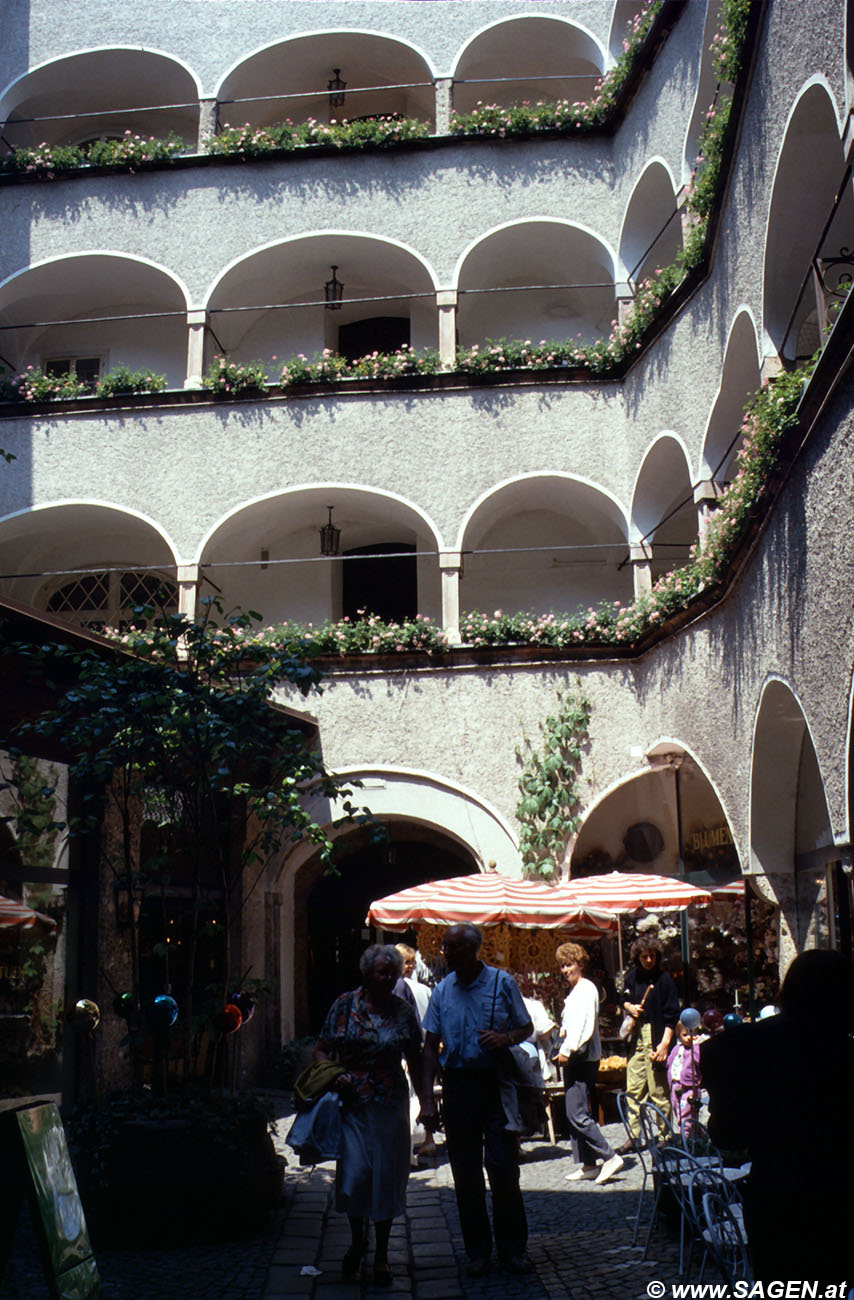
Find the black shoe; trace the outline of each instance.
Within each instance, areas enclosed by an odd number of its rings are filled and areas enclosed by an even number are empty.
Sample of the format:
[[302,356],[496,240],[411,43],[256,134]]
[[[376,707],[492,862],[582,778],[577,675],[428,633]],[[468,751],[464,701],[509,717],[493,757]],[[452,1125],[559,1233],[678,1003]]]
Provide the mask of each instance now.
[[526,1255],[519,1256],[510,1256],[502,1258],[502,1267],[508,1272],[518,1275],[523,1275],[533,1273],[533,1265]]
[[639,1145],[636,1141],[629,1139],[616,1149],[615,1154],[622,1156],[633,1153],[638,1150]]
[[373,1272],[373,1279],[374,1285],[381,1287],[391,1287],[393,1278],[388,1266],[388,1262],[375,1262]]
[[474,1278],[478,1278],[486,1276],[489,1272],[491,1267],[489,1258],[484,1256],[477,1256],[470,1259],[466,1267],[466,1271],[467,1275]]
[[353,1276],[359,1272],[364,1251],[364,1245],[360,1243],[351,1245],[342,1260],[341,1268],[342,1272],[345,1276]]

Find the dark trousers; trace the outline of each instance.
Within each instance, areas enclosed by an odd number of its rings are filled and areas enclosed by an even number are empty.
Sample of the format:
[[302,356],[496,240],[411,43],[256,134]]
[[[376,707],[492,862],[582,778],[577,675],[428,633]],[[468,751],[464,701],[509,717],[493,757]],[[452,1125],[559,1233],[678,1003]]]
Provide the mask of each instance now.
[[519,1181],[519,1163],[515,1135],[505,1130],[506,1119],[500,1100],[497,1076],[494,1071],[445,1070],[443,1078],[443,1113],[447,1145],[465,1247],[469,1258],[490,1257],[492,1237],[486,1203],[484,1163],[492,1194],[493,1229],[500,1256],[504,1258],[522,1255],[526,1248],[528,1229]]
[[575,1159],[590,1165],[595,1164],[597,1157],[607,1161],[614,1152],[589,1113],[589,1096],[599,1065],[598,1061],[575,1063],[571,1061],[565,1068],[565,1107]]

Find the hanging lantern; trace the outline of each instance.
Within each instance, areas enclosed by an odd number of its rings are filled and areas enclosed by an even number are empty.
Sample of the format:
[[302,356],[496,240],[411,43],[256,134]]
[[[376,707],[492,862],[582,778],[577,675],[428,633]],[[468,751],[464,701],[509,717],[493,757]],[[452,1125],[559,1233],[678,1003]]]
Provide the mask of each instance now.
[[339,107],[344,104],[345,98],[345,92],[347,83],[342,80],[340,76],[340,67],[333,69],[333,77],[328,81],[329,101],[330,109],[334,109]]
[[337,556],[339,552],[339,547],[341,530],[333,525],[332,518],[332,506],[327,507],[329,513],[328,522],[319,529],[320,541],[320,553],[324,556]]
[[326,281],[324,286],[325,302],[325,306],[327,310],[340,310],[342,301],[344,288],[343,283],[339,281],[336,274],[337,270],[337,265],[331,265],[332,275],[330,279]]

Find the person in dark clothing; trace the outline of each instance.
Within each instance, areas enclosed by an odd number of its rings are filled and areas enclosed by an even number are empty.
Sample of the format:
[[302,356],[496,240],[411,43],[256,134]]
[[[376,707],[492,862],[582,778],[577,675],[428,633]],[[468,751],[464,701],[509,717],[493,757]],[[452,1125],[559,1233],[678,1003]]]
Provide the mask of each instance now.
[[624,1009],[635,1022],[627,1068],[627,1098],[630,1137],[618,1150],[618,1154],[626,1154],[640,1141],[639,1105],[646,1100],[653,1102],[667,1117],[671,1113],[666,1071],[666,1063],[679,1014],[679,998],[673,978],[662,968],[663,949],[659,940],[650,936],[637,938],[630,951],[631,965],[625,976],[623,999]]
[[825,1285],[845,1283],[841,1296],[854,1281],[854,1252],[851,1241],[854,1201],[850,1172],[854,1158],[854,1130],[850,1115],[854,1079],[854,965],[839,952],[810,950],[797,957],[789,968],[780,993],[780,1014],[712,1037],[700,1047],[701,1070],[710,1100],[709,1129],[712,1140],[725,1149],[746,1151],[753,1163],[745,1184],[745,1223],[757,1281],[812,1279]]
[[[528,1227],[520,1185],[518,1147],[514,1133],[508,1130],[501,1092],[500,1063],[509,1046],[525,1042],[534,1028],[514,979],[506,972],[486,965],[478,957],[482,937],[475,926],[463,922],[450,927],[442,943],[449,974],[434,990],[423,1024],[425,1034],[421,1116],[426,1128],[436,1128],[433,1082],[440,1059],[443,1069],[443,1110],[448,1154],[453,1177],[470,1277],[482,1277],[489,1271],[493,1239],[505,1270],[524,1275],[533,1269],[526,1253]],[[492,1194],[493,1233],[490,1224],[484,1177],[485,1165]]]

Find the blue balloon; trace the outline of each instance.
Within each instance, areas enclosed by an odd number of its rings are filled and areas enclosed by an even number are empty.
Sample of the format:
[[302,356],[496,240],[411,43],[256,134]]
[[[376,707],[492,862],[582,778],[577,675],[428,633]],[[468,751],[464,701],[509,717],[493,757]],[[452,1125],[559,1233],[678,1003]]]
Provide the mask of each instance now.
[[732,1011],[723,1016],[723,1024],[725,1029],[730,1029],[742,1025],[743,1023],[742,1019],[738,1013]]
[[701,1017],[699,1012],[692,1007],[687,1007],[681,1012],[680,1019],[681,1023],[689,1032],[693,1033],[699,1026],[701,1022]]
[[166,1029],[174,1025],[178,1018],[179,1010],[177,1002],[169,995],[162,994],[155,997],[149,1016],[152,1027],[160,1029]]

